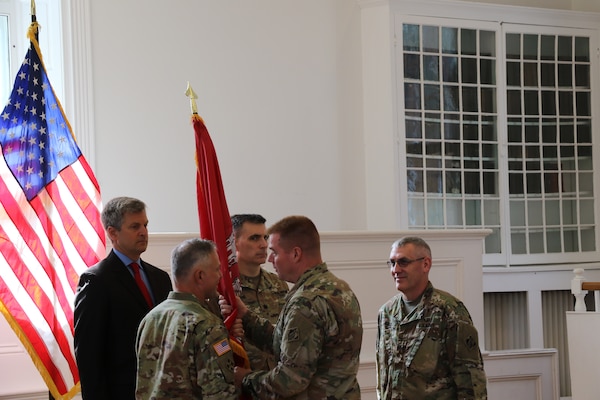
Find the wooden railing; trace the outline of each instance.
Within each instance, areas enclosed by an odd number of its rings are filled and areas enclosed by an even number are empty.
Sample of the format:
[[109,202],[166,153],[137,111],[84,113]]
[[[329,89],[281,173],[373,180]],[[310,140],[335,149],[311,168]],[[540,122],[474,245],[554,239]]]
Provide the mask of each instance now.
[[[597,333],[600,329],[600,282],[585,281],[584,269],[574,269],[575,276],[571,282],[571,291],[575,298],[575,311],[568,311],[566,314],[569,354],[570,374],[571,378],[572,400],[597,400],[600,392],[600,371],[597,367],[597,360],[600,353],[600,343],[597,339]],[[595,312],[587,312],[585,297],[589,291],[594,291]]]
[[590,282],[585,280],[583,268],[578,268],[574,270],[575,278],[572,279],[571,286],[571,291],[575,298],[575,302],[574,311],[588,311],[585,302],[585,297],[589,291],[594,291],[595,311],[600,313],[600,282]]

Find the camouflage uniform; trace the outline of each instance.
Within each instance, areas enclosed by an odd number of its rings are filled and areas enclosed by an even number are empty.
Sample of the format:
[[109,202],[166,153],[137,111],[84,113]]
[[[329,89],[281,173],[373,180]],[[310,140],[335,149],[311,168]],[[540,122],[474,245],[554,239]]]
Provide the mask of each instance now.
[[[240,281],[242,289],[240,297],[243,302],[251,311],[275,324],[285,303],[285,297],[289,289],[287,283],[279,278],[276,274],[265,270],[261,268],[258,277],[254,278],[250,278],[240,274]],[[268,370],[274,368],[277,363],[275,360],[270,348],[266,351],[261,350],[254,345],[251,340],[245,340],[244,346],[249,358],[252,370]]]
[[377,389],[378,400],[426,400],[487,399],[486,378],[478,342],[478,336],[467,309],[462,302],[450,294],[433,288],[430,281],[420,301],[414,310],[407,315],[403,307],[400,293],[381,307],[379,311],[377,343],[376,341]]
[[250,392],[253,397],[263,399],[300,399],[305,400],[328,399],[342,399],[349,400],[360,399],[360,389],[356,377],[359,366],[359,358],[363,332],[360,308],[357,298],[347,284],[328,271],[326,264],[322,263],[304,273],[286,296],[286,302],[275,327],[265,320],[250,312],[245,315],[243,319],[247,336],[253,338],[255,343],[267,346],[272,343],[272,348],[278,363],[277,367],[268,371],[255,371],[245,376],[242,385],[244,390]]
[[171,292],[166,300],[150,311],[142,321],[138,330],[136,345],[138,360],[136,399],[235,399],[239,396],[234,385],[233,372],[234,365],[233,352],[229,346],[228,332],[222,321],[203,306],[199,300],[190,293]]

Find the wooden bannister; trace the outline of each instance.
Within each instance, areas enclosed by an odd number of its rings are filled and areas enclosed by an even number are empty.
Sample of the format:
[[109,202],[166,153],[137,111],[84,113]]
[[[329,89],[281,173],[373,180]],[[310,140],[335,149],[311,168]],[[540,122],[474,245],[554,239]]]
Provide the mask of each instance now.
[[[598,354],[600,354],[600,343],[597,339],[597,334],[600,330],[600,282],[587,282],[582,268],[573,269],[575,276],[571,281],[571,290],[575,298],[575,311],[566,311],[568,351],[571,385],[571,398],[575,400],[599,400],[600,386],[600,370],[598,366]],[[590,290],[594,292],[595,312],[586,312],[585,297]]]
[[600,313],[600,282],[591,282],[585,281],[584,271],[581,267],[573,270],[576,277],[572,279],[571,286],[571,291],[575,298],[575,304],[574,311],[587,311],[587,308],[585,304],[585,295],[590,291],[594,291],[595,311]]
[[600,290],[600,282],[591,282],[584,281],[581,285],[581,289],[584,290],[591,291],[595,291]]

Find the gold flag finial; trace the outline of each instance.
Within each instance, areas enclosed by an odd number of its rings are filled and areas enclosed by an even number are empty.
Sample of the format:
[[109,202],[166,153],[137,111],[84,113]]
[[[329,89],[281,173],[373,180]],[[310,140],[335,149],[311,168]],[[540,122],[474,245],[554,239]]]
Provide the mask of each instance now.
[[36,11],[35,0],[31,0],[30,10],[31,14],[31,16],[35,16],[36,15]]
[[196,99],[198,98],[196,94],[193,90],[189,82],[188,81],[187,88],[185,94],[190,100],[190,102],[191,110],[192,114],[198,114],[197,109]]

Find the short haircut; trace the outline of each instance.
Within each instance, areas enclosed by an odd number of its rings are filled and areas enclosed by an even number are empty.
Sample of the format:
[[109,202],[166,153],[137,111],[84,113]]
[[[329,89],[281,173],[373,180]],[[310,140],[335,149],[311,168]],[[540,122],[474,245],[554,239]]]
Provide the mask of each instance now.
[[285,250],[289,250],[294,247],[300,247],[304,252],[316,254],[320,252],[320,236],[316,227],[310,219],[304,216],[288,216],[275,223],[268,230],[268,235],[277,234],[280,236],[280,244]]
[[242,228],[243,224],[247,222],[253,224],[263,224],[267,221],[262,215],[258,214],[236,214],[231,216],[232,228],[235,236],[237,236]]
[[104,205],[101,216],[102,223],[105,229],[112,227],[120,230],[122,226],[124,215],[130,213],[137,213],[145,211],[146,207],[145,203],[139,199],[128,197],[117,197],[110,200]]
[[209,240],[197,238],[192,238],[181,243],[176,247],[173,250],[171,254],[171,270],[172,274],[176,280],[180,280],[186,277],[188,274],[197,263],[205,264],[208,260],[211,254],[217,249],[215,243]]
[[397,240],[392,244],[391,248],[392,250],[403,247],[407,245],[411,244],[415,247],[420,249],[424,249],[429,257],[431,258],[431,251],[430,247],[427,242],[423,239],[419,237],[407,236],[409,237],[404,237]]

